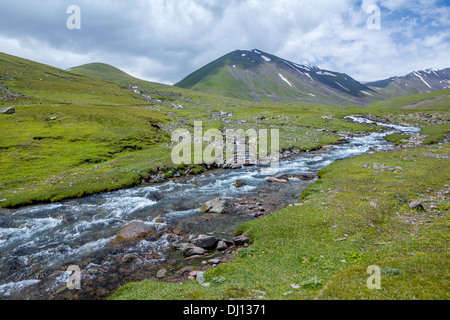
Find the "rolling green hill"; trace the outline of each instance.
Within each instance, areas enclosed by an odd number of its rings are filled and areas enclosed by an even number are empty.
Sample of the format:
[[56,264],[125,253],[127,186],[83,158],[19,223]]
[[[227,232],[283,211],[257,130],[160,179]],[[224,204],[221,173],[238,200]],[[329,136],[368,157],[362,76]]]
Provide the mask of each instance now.
[[127,84],[132,84],[137,83],[143,81],[132,76],[117,68],[107,64],[101,63],[91,63],[84,65],[80,66],[71,68],[67,70],[69,72],[90,77],[98,78],[109,81],[126,85]]

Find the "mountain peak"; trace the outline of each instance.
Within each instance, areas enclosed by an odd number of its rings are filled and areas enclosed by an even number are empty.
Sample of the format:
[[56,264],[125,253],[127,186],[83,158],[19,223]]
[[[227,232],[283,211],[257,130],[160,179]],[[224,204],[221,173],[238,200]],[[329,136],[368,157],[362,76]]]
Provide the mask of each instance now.
[[309,64],[300,64],[281,58],[258,49],[251,50],[236,50],[208,64],[191,74],[175,85],[183,88],[206,91],[211,93],[249,100],[262,101],[321,101],[326,100],[334,103],[339,102],[343,103],[352,102],[359,99],[367,100],[377,93],[345,74],[320,69],[319,67]]

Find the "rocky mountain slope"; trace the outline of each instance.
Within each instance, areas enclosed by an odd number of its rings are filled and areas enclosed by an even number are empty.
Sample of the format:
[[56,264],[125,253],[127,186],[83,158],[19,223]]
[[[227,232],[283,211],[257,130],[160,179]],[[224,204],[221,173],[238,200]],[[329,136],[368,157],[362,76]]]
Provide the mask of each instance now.
[[316,66],[298,64],[255,49],[250,51],[242,50],[236,50],[210,63],[189,75],[174,85],[184,88],[198,90],[236,98],[258,101],[287,101],[291,102],[304,101],[346,104],[354,102],[367,102],[379,96],[375,91],[346,74],[321,69]]

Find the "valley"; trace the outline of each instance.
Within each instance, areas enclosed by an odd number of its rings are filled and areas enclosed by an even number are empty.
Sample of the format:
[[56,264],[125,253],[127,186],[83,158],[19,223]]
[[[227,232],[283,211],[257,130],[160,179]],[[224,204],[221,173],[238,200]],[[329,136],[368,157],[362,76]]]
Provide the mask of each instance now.
[[[341,298],[356,299],[407,299],[448,298],[446,289],[448,257],[449,106],[448,70],[430,70],[390,80],[363,84],[345,74],[294,63],[256,49],[251,51],[237,50],[198,70],[174,86],[143,81],[105,64],[91,64],[64,70],[0,53],[0,108],[13,108],[14,114],[0,114],[0,231],[0,251],[5,259],[1,264],[0,298],[5,299],[20,294],[11,289],[11,283],[29,281],[29,296],[41,299],[76,298],[59,282],[58,293],[45,296],[45,290],[31,291],[38,281],[62,277],[69,262],[83,264],[86,278],[100,273],[106,261],[114,266],[104,272],[111,278],[122,273],[120,282],[105,285],[104,292],[94,286],[78,298],[99,299],[216,299],[329,299]],[[307,182],[291,179],[287,185],[269,184],[254,166],[231,170],[227,167],[204,164],[173,165],[170,155],[174,145],[170,137],[175,129],[193,130],[195,121],[202,121],[204,130],[250,129],[279,129],[283,173],[294,175],[314,173],[320,178]],[[228,239],[240,235],[249,236],[249,247],[231,247],[227,255],[211,252],[198,260],[187,260],[171,251],[168,243],[185,243],[190,236],[209,233]],[[162,238],[144,240],[136,246],[113,248],[106,246],[120,228],[134,220],[143,220],[165,234]],[[387,270],[401,270],[388,278],[389,287],[375,293],[358,286],[367,266],[377,263]],[[217,197],[224,197],[237,204],[235,214],[208,217],[197,210],[203,203]],[[39,234],[45,254],[21,242],[20,230]],[[416,294],[412,270],[419,268],[424,276],[420,282],[433,282],[432,287]],[[266,207],[266,213],[257,216],[243,204],[245,196]],[[187,265],[194,271],[204,272],[204,283],[180,275],[180,270]],[[175,255],[162,277],[155,277],[167,261],[166,250]],[[10,271],[28,264],[33,266],[25,276]],[[207,258],[217,258],[221,261],[215,266],[200,264]],[[421,201],[424,210],[410,208],[411,201]],[[125,254],[136,255],[138,260],[123,262]],[[50,267],[54,255],[66,259]],[[242,179],[247,185],[241,189],[232,185]],[[135,268],[143,268],[142,274],[134,277]],[[353,114],[369,120],[357,122]],[[23,248],[14,252],[12,244]],[[401,131],[412,126],[416,131]],[[42,236],[48,232],[56,238]]]

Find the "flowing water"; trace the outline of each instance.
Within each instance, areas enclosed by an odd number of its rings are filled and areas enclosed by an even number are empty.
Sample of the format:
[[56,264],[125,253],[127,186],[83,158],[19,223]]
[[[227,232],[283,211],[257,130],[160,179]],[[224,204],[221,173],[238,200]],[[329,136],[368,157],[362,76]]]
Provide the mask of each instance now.
[[[91,196],[67,202],[26,207],[14,210],[1,210],[0,215],[0,299],[87,299],[104,298],[120,285],[129,281],[137,281],[154,276],[156,269],[169,262],[175,263],[169,245],[190,234],[212,234],[221,238],[231,238],[235,229],[244,222],[255,219],[252,211],[244,203],[253,203],[257,206],[263,204],[270,212],[298,201],[301,191],[310,183],[297,179],[290,179],[288,184],[270,184],[265,181],[267,177],[260,174],[260,168],[254,166],[236,170],[215,170],[190,178],[182,178],[168,182],[133,188]],[[279,173],[298,174],[316,172],[335,161],[378,150],[388,150],[394,147],[383,139],[390,131],[385,131],[347,138],[351,143],[333,146],[318,152],[298,155],[280,163]],[[112,241],[119,230],[132,221],[140,221],[152,227],[156,233],[155,237],[125,246],[116,244]],[[205,202],[218,197],[237,203],[230,214],[219,215],[200,213],[199,207]],[[70,274],[66,271],[69,265],[78,265],[83,271],[83,283],[90,290],[74,292],[60,289],[65,286]],[[417,133],[421,129],[378,123],[380,125],[410,134]],[[121,257],[130,252],[140,258],[132,263],[121,263]],[[351,116],[351,120],[361,123],[375,123],[367,119]],[[240,188],[232,186],[238,178],[247,184]]]

